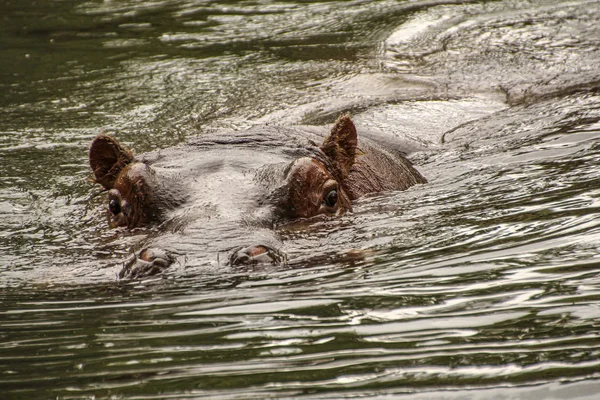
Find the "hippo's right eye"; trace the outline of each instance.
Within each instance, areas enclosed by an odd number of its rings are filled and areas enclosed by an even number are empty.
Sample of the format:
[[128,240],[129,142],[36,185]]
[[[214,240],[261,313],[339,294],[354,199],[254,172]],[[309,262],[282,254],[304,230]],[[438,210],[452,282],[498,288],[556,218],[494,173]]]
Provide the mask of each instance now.
[[338,194],[336,189],[333,189],[326,194],[324,198],[324,202],[327,207],[332,208],[336,207],[338,200]]
[[114,215],[118,215],[121,211],[121,207],[119,201],[115,199],[111,199],[109,202],[108,207],[110,212]]

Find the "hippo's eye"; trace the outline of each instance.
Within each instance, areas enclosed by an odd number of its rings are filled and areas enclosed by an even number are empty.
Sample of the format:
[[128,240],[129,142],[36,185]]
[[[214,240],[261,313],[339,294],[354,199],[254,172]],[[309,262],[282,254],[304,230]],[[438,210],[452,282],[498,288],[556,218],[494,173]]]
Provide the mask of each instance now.
[[119,203],[116,199],[110,199],[108,207],[110,212],[114,215],[118,215],[121,211],[121,207]]
[[334,208],[337,204],[338,199],[338,195],[337,190],[333,189],[326,194],[324,198],[324,202],[326,206],[330,208]]

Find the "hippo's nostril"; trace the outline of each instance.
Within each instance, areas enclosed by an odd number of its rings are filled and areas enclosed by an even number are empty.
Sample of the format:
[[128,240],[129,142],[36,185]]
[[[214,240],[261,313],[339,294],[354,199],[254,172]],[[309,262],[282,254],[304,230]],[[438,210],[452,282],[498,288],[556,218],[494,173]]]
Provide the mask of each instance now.
[[263,264],[279,264],[283,262],[284,258],[278,250],[265,245],[258,245],[234,249],[229,258],[229,264],[232,266],[246,265]]
[[241,251],[232,254],[230,258],[230,263],[232,266],[250,264],[251,257]]
[[167,252],[163,250],[151,248],[145,248],[132,256],[126,263],[118,275],[120,279],[129,278],[141,278],[154,275],[163,271],[173,263],[175,259]]

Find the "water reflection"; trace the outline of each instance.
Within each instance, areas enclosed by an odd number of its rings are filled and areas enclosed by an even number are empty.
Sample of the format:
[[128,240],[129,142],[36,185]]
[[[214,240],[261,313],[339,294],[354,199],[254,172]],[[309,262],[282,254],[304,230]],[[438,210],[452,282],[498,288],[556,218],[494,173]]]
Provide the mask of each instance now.
[[[0,386],[9,397],[234,398],[297,397],[318,398],[406,396],[410,398],[595,398],[598,391],[600,309],[598,187],[600,101],[598,97],[598,35],[600,11],[596,2],[347,2],[111,2],[39,1],[0,4],[0,15],[8,16],[0,28],[0,252]],[[163,275],[142,281],[118,282],[115,275],[123,259],[148,232],[121,233],[108,230],[100,212],[100,201],[87,183],[87,145],[100,130],[115,134],[140,151],[166,147],[205,131],[264,123],[331,122],[338,112],[351,109],[359,126],[376,136],[398,138],[414,144],[412,157],[431,182],[402,193],[388,193],[363,199],[340,221],[305,225],[282,231],[293,259],[289,267],[224,271],[184,261]]]

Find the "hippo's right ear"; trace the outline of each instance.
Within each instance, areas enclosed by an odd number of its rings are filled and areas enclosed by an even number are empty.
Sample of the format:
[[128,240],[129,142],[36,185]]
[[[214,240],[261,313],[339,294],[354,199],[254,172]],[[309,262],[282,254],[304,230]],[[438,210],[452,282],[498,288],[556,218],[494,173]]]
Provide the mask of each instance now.
[[113,138],[103,134],[99,134],[93,141],[90,148],[89,156],[90,166],[94,174],[96,182],[102,185],[107,189],[111,189],[120,171],[133,160],[133,153],[129,150],[123,147]]
[[357,148],[357,133],[356,128],[349,114],[342,114],[335,123],[330,134],[325,140],[321,148],[323,152],[333,163],[339,175],[337,178],[341,180],[345,179],[353,165],[356,157],[359,152]]

